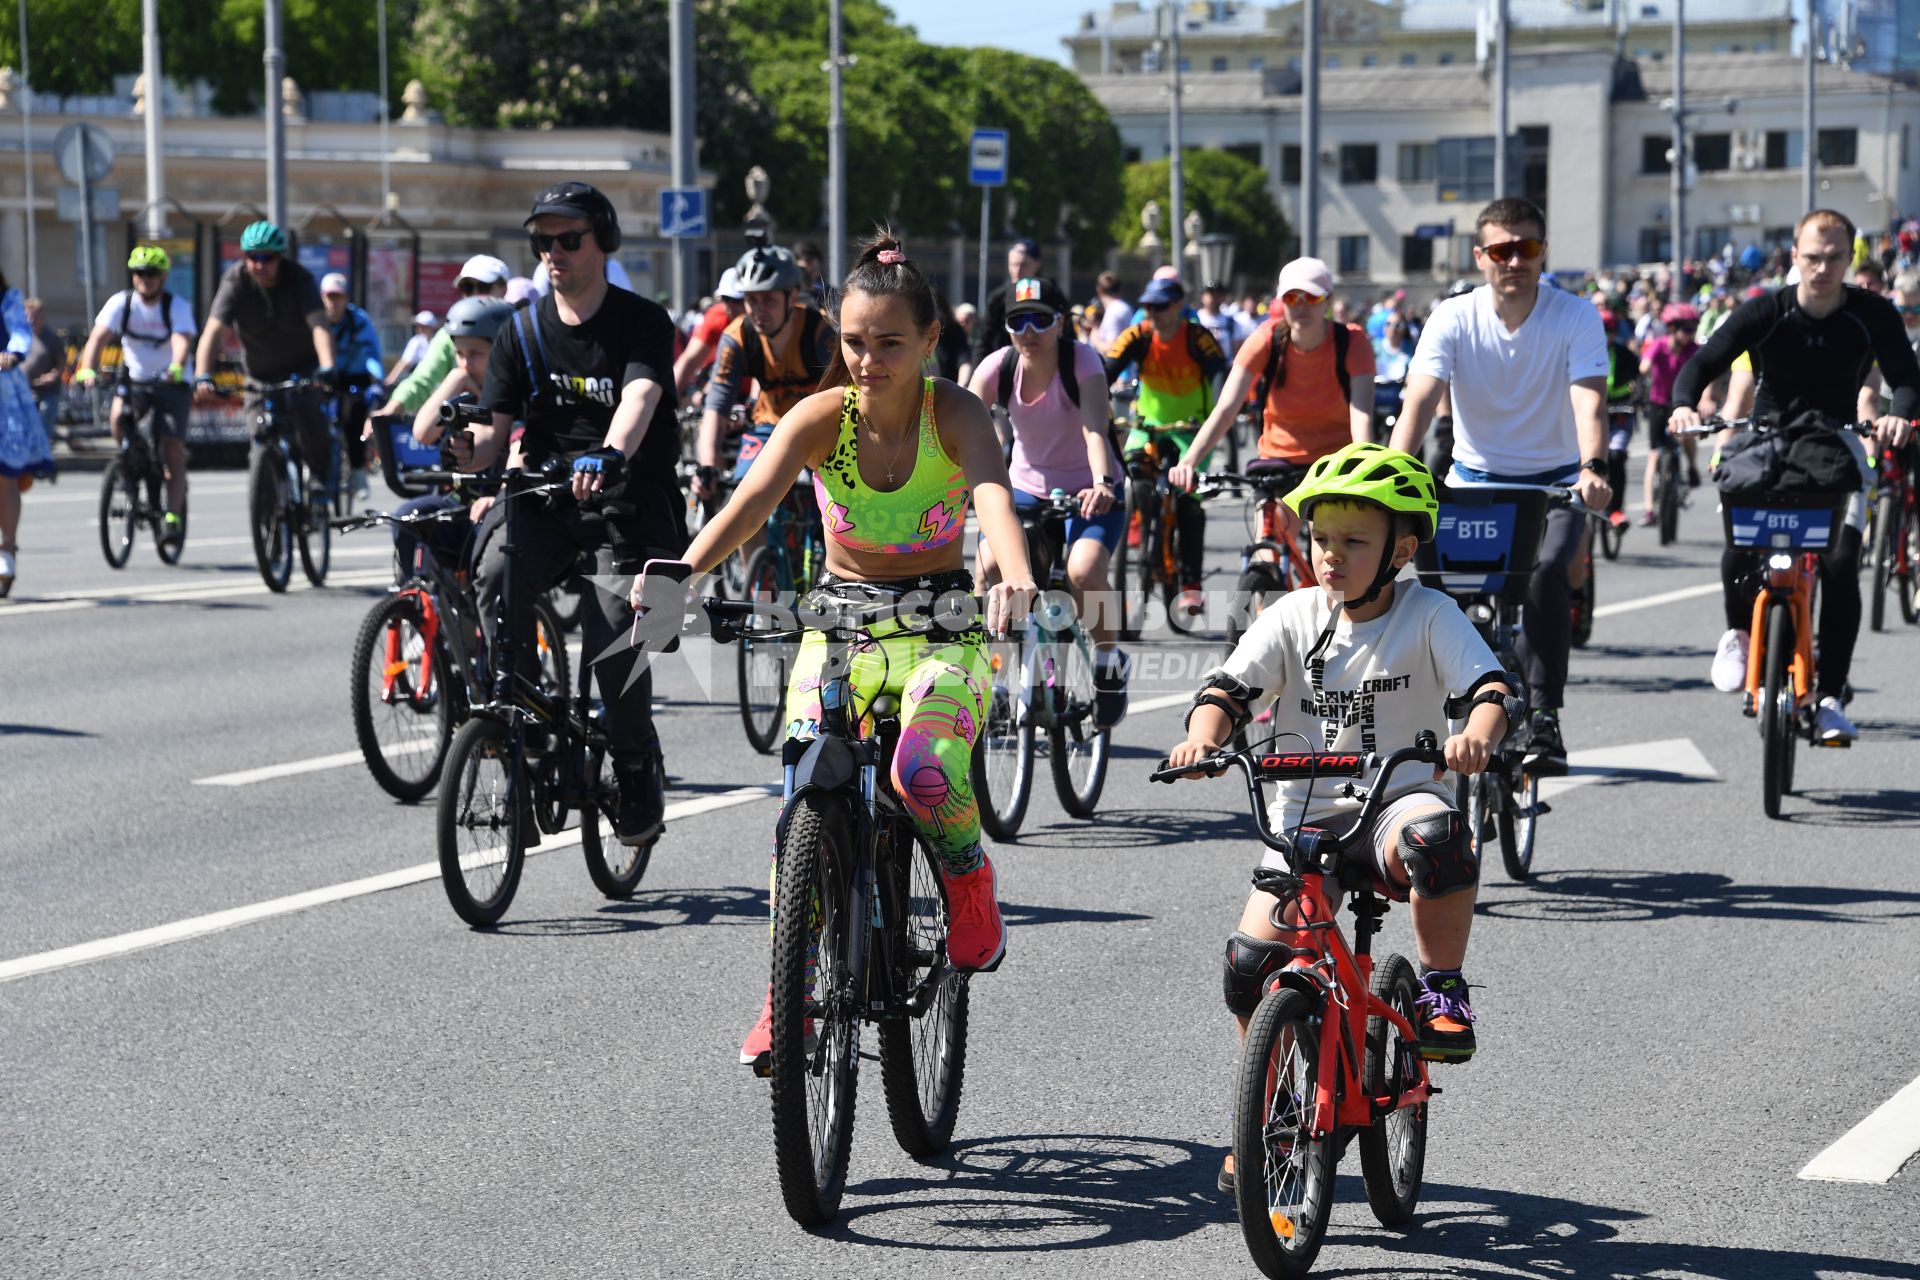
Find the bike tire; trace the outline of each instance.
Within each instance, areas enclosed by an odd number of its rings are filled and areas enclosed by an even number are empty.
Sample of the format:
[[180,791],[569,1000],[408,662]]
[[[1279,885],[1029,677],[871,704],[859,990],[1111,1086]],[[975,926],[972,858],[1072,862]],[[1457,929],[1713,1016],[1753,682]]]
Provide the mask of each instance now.
[[282,459],[275,449],[261,448],[255,452],[250,464],[249,483],[249,506],[252,544],[257,568],[270,591],[281,594],[288,588],[294,556],[292,523],[289,516]]
[[596,746],[586,750],[586,778],[591,780],[592,800],[581,807],[579,815],[582,851],[590,878],[598,891],[610,900],[627,900],[633,896],[645,875],[657,839],[643,846],[630,846],[603,830],[603,817],[608,825],[613,821],[619,801],[619,787],[610,754],[603,748]]
[[1623,524],[1617,524],[1609,520],[1601,523],[1599,537],[1603,557],[1609,561],[1617,560],[1621,551],[1627,526]]
[[[755,640],[752,627],[742,626],[735,646],[738,703],[748,743],[760,754],[771,754],[781,738],[790,654],[788,644],[773,640]],[[743,577],[742,599],[772,603],[778,599],[781,587],[778,560],[773,549],[764,546],[753,553]]]
[[[1134,478],[1128,486],[1126,519],[1116,556],[1114,581],[1120,596],[1120,628],[1123,641],[1139,641],[1152,587],[1152,560],[1155,531],[1154,507],[1152,503],[1141,504],[1137,498],[1137,490],[1143,482]],[[1139,523],[1139,542],[1137,546],[1130,544],[1136,518]]]
[[[1363,1181],[1374,1216],[1385,1226],[1398,1227],[1412,1220],[1422,1191],[1427,1128],[1427,1103],[1386,1111],[1358,1135]],[[1371,1016],[1366,1023],[1364,1087],[1370,1098],[1397,1098],[1416,1086],[1424,1075],[1417,1043],[1410,1043],[1386,1017]],[[1417,1028],[1419,987],[1411,964],[1401,955],[1390,953],[1381,958],[1371,980],[1371,992]]]
[[896,842],[891,875],[907,877],[894,912],[895,969],[902,989],[931,988],[923,1014],[883,1021],[879,1027],[882,1082],[892,1131],[903,1152],[919,1160],[937,1156],[949,1149],[964,1085],[970,991],[968,975],[953,970],[945,963],[948,920],[944,878],[934,857],[903,823],[895,827],[894,841],[906,841],[904,852]]
[[[861,976],[850,972],[854,929],[865,924],[852,887],[856,852],[852,825],[844,797],[812,793],[794,799],[780,843],[774,915],[772,969],[771,1103],[777,1176],[788,1215],[805,1228],[823,1225],[837,1215],[845,1184],[857,1093],[857,1017],[852,998]],[[806,1042],[810,984],[816,991],[817,1044],[809,1054]],[[809,953],[815,957],[814,983],[808,981]]]
[[1677,541],[1679,512],[1682,505],[1682,484],[1677,453],[1672,450],[1663,450],[1656,474],[1657,519],[1660,545],[1667,546]]
[[1877,498],[1873,514],[1873,538],[1871,552],[1872,574],[1870,596],[1870,625],[1873,632],[1883,632],[1886,622],[1886,595],[1893,578],[1900,551],[1900,533],[1897,516],[1898,495],[1886,491]]
[[[1571,590],[1571,630],[1570,641],[1573,648],[1585,648],[1591,639],[1596,603],[1595,562],[1589,549],[1586,553],[1585,571],[1581,584]],[[1609,535],[1603,530],[1601,537],[1603,545]]]
[[1792,707],[1784,704],[1793,697],[1787,670],[1794,643],[1788,606],[1783,602],[1774,600],[1768,607],[1766,617],[1766,643],[1759,711],[1763,753],[1761,776],[1764,812],[1768,818],[1778,818],[1789,764],[1786,757],[1791,750],[1796,718]]
[[1467,836],[1479,865],[1486,866],[1491,844],[1497,840],[1498,797],[1503,791],[1492,767],[1479,774],[1458,779],[1458,807],[1465,821]]
[[455,735],[447,756],[445,783],[439,795],[436,813],[436,835],[443,888],[455,913],[473,928],[496,925],[510,905],[520,879],[533,822],[528,773],[523,760],[516,760],[507,727],[489,715],[470,719]]
[[313,587],[324,586],[331,564],[331,528],[329,521],[332,503],[326,493],[309,494],[304,508],[297,515],[299,552],[304,575]]
[[1539,779],[1523,768],[1520,774],[1518,787],[1508,790],[1502,798],[1495,815],[1503,865],[1509,878],[1515,881],[1525,881],[1530,877],[1537,835]]
[[1920,622],[1920,523],[1904,510],[1901,517],[1903,551],[1901,557],[1902,569],[1895,575],[1900,587],[1899,605],[1902,618],[1909,626]]
[[1049,637],[1057,655],[1055,723],[1049,729],[1049,765],[1056,793],[1065,812],[1078,819],[1091,819],[1103,788],[1111,753],[1111,730],[1096,728],[1094,720],[1095,697],[1093,655],[1090,639],[1076,628]]
[[187,532],[188,518],[187,502],[183,499],[181,508],[178,512],[179,521],[176,532],[170,536],[163,519],[155,519],[153,529],[156,553],[161,561],[169,566],[178,564],[182,556]]
[[108,565],[115,570],[123,569],[128,562],[137,533],[141,512],[137,491],[138,482],[124,458],[116,458],[108,464],[103,476],[99,502],[98,525],[102,551]]
[[1010,841],[1016,839],[1030,799],[1035,749],[1035,724],[1021,705],[1021,690],[1012,683],[997,683],[989,688],[989,705],[975,743],[970,766],[971,781],[978,804],[983,830],[994,840]]
[[[564,630],[550,603],[543,597],[533,601],[534,641],[540,669],[541,688],[552,698],[572,697],[571,661]],[[583,655],[590,661],[592,655]]]
[[[420,603],[411,595],[392,595],[377,603],[362,622],[353,647],[350,670],[350,705],[356,740],[375,783],[394,798],[411,803],[424,798],[439,780],[453,733],[454,720],[449,678],[452,664],[445,645],[436,639],[433,663],[423,689],[419,678],[420,660],[427,654]],[[390,697],[387,684],[390,677],[394,683]]]
[[1338,1136],[1333,1130],[1319,1139],[1298,1140],[1318,1085],[1320,1005],[1303,991],[1283,989],[1267,994],[1250,1018],[1237,1072],[1233,1133],[1236,1208],[1249,1254],[1264,1275],[1281,1279],[1306,1276],[1319,1250],[1332,1208]]

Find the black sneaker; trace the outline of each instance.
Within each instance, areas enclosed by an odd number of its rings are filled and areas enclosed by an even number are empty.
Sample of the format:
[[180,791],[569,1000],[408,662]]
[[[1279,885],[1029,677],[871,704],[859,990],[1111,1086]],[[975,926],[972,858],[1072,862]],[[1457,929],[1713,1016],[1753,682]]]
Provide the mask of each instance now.
[[1557,713],[1549,710],[1537,710],[1532,714],[1524,756],[1524,763],[1528,769],[1540,776],[1561,776],[1568,772],[1567,753],[1563,742]]
[[620,795],[614,821],[615,834],[622,843],[631,846],[646,846],[657,840],[664,827],[664,780],[660,756],[656,755],[638,757],[631,763],[616,762],[615,769]]
[[1094,678],[1095,696],[1094,723],[1097,730],[1111,729],[1125,719],[1129,706],[1128,683],[1129,663],[1122,657],[1116,661],[1096,664]]
[[1428,972],[1422,980],[1422,989],[1416,1002],[1418,1010],[1419,1052],[1426,1061],[1459,1063],[1469,1060],[1475,1051],[1474,1013],[1468,1003],[1469,985],[1458,971]]

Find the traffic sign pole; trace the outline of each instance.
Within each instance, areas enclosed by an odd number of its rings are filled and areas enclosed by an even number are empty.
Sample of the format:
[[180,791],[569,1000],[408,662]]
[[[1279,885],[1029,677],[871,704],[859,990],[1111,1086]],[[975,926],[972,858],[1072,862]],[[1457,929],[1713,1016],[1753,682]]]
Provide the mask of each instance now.
[[990,187],[981,186],[981,216],[979,240],[979,259],[976,325],[986,324],[987,307],[989,256],[988,242],[990,231]]
[[[674,189],[684,189],[697,184],[694,162],[695,113],[694,106],[694,20],[692,0],[672,0],[669,7],[670,49],[671,181]],[[675,323],[679,323],[696,291],[691,284],[694,255],[685,236],[674,236],[671,242],[672,256],[671,298]]]
[[82,282],[87,316],[98,315],[94,274],[94,258],[93,240],[95,229],[92,195],[91,166],[84,159],[80,167],[80,185],[82,209],[80,222],[82,265]]

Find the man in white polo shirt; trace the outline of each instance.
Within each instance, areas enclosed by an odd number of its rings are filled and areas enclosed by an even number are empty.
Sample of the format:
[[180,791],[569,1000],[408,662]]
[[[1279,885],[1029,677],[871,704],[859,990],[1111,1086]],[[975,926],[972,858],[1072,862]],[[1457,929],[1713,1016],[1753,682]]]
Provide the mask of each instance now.
[[[1417,455],[1442,392],[1451,384],[1454,425],[1453,464],[1448,484],[1570,485],[1588,508],[1603,510],[1608,499],[1606,389],[1609,366],[1606,334],[1594,308],[1565,291],[1540,287],[1546,246],[1544,213],[1527,199],[1502,198],[1486,206],[1476,219],[1475,256],[1487,284],[1439,304],[1420,337],[1391,444]],[[1584,517],[1568,509],[1550,512],[1526,609],[1520,653],[1534,706],[1527,757],[1540,773],[1564,772],[1567,758],[1559,721],[1571,642],[1569,567],[1578,551]]]

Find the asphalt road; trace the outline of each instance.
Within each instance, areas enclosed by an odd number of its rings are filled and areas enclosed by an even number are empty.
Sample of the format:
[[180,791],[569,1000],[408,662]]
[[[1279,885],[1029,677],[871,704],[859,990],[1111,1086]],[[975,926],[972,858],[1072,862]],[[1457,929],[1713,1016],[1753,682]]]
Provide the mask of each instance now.
[[[664,669],[662,715],[678,812],[634,901],[601,900],[570,847],[535,858],[499,931],[465,929],[431,877],[207,932],[164,927],[431,862],[432,808],[392,803],[355,761],[224,787],[196,780],[352,753],[346,673],[354,629],[385,586],[385,540],[366,533],[338,544],[335,586],[269,597],[252,572],[237,472],[200,477],[185,564],[166,569],[143,544],[122,573],[104,568],[92,525],[95,477],[81,473],[27,496],[18,585],[0,608],[0,979],[0,1111],[0,1275],[98,1275],[1253,1276],[1215,1172],[1225,1147],[1234,1040],[1219,994],[1219,955],[1259,853],[1232,782],[1148,789],[1144,774],[1180,731],[1177,708],[1144,709],[1126,721],[1098,820],[1067,820],[1042,781],[1020,842],[997,850],[1012,950],[1001,972],[976,980],[965,1099],[953,1154],[919,1165],[895,1149],[868,1071],[842,1220],[817,1236],[792,1226],[774,1187],[766,1086],[733,1064],[766,982],[765,880],[773,802],[715,798],[777,775],[741,738],[725,667],[708,702],[686,665]],[[1353,1277],[1920,1277],[1920,1164],[1877,1184],[1806,1181],[1796,1172],[1912,1081],[1920,1054],[1920,688],[1911,678],[1920,632],[1863,635],[1855,675],[1859,746],[1806,756],[1783,822],[1760,815],[1757,734],[1703,676],[1718,631],[1719,518],[1703,500],[1665,551],[1638,529],[1598,582],[1608,613],[1575,663],[1566,737],[1595,770],[1552,799],[1531,884],[1486,876],[1470,959],[1482,1048],[1471,1065],[1440,1068],[1421,1212],[1407,1231],[1381,1230],[1368,1212],[1350,1151],[1318,1274]],[[19,976],[7,963],[152,928],[156,945]],[[1204,646],[1135,688],[1137,702],[1189,691]],[[1216,586],[1228,586],[1234,509],[1215,508]],[[1380,946],[1411,951],[1404,912],[1394,913]]]

